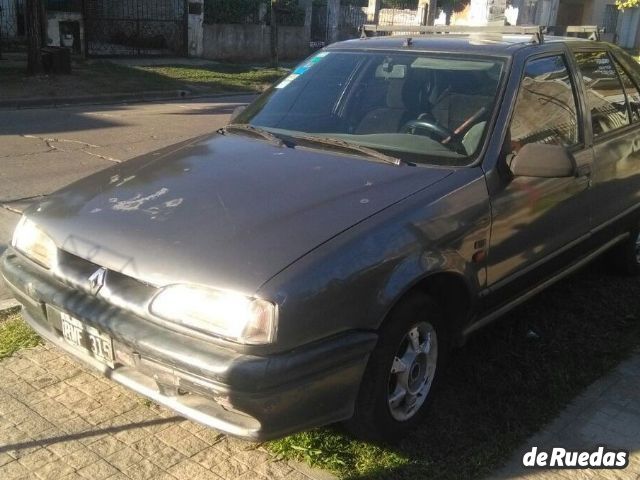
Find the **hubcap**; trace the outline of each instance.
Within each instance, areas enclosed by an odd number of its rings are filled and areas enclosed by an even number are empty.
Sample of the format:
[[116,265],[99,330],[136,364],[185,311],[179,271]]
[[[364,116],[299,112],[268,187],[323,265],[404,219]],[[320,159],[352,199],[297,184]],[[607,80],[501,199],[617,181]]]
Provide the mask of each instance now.
[[635,249],[636,261],[639,265],[640,263],[640,232],[636,238],[635,245]]
[[406,421],[413,417],[423,404],[429,393],[435,373],[438,353],[438,342],[436,332],[433,326],[427,322],[420,322],[409,330],[402,339],[397,352],[394,358],[389,377],[388,388],[388,403],[390,412],[393,418],[398,421]]

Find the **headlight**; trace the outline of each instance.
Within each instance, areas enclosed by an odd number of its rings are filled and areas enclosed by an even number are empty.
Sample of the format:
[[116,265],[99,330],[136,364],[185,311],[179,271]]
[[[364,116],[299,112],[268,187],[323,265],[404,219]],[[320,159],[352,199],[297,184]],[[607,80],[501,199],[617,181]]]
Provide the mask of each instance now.
[[273,342],[275,338],[276,326],[276,306],[264,300],[246,297],[240,294],[201,287],[182,285],[173,285],[164,288],[153,300],[150,306],[151,313],[161,318],[207,333],[211,333],[239,343],[248,344],[264,344]]
[[12,246],[31,259],[50,270],[56,263],[57,252],[57,248],[53,240],[38,227],[35,223],[24,216],[22,216],[14,232],[12,242]]

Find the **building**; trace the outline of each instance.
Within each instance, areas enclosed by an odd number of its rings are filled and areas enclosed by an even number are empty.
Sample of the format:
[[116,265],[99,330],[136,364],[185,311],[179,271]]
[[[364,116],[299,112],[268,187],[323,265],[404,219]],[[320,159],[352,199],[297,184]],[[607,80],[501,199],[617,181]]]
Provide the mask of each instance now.
[[518,24],[563,25],[596,25],[605,28],[604,39],[616,43],[625,48],[640,48],[640,8],[632,8],[621,11],[617,7],[614,0],[512,0],[512,7],[518,9]]

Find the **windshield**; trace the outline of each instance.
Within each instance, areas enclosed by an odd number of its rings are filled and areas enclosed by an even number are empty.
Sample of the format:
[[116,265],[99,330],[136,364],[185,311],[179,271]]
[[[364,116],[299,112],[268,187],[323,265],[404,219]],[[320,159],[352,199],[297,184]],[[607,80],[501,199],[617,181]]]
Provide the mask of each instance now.
[[489,118],[495,105],[497,91],[503,72],[504,62],[498,58],[446,56],[440,54],[333,51],[323,51],[309,58],[247,108],[235,121],[262,128],[280,137],[316,137],[338,139],[343,142],[371,148],[410,162],[464,165],[471,162],[483,143]]

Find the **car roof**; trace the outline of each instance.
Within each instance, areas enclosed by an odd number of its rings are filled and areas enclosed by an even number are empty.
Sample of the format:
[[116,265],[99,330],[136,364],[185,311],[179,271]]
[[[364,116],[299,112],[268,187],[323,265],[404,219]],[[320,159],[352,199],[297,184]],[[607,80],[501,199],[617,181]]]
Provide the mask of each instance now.
[[[363,38],[344,41],[332,44],[326,48],[332,50],[348,49],[353,50],[367,50],[428,51],[432,52],[437,51],[452,53],[466,53],[486,55],[511,56],[517,51],[523,48],[535,48],[540,46],[532,42],[532,36],[520,34],[496,34],[482,33],[460,34],[438,34],[415,36],[409,33],[405,35],[399,35]],[[544,43],[592,44],[603,43],[575,37],[565,37],[544,35]],[[407,38],[411,38],[411,46],[406,46]]]

